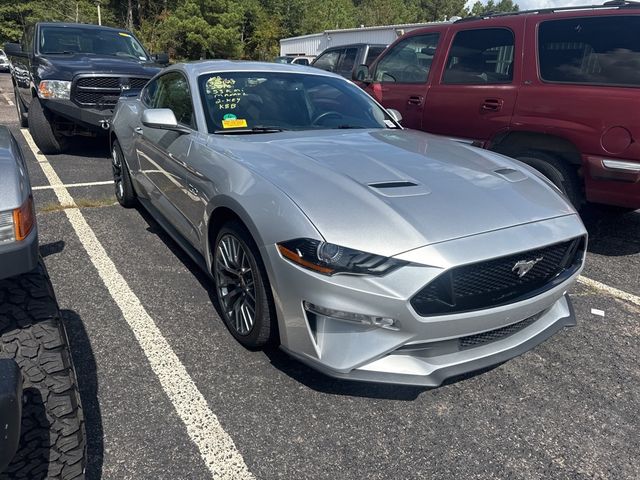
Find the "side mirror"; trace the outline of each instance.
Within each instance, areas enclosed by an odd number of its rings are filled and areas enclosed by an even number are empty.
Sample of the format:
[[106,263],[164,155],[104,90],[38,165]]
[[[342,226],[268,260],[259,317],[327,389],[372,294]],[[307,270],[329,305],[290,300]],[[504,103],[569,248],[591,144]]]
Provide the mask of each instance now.
[[395,109],[390,108],[386,110],[388,111],[387,112],[396,122],[400,124],[402,120],[402,116],[400,112],[399,111]]
[[26,57],[27,53],[23,51],[22,46],[20,43],[5,43],[4,50],[6,55],[9,56],[13,56]]
[[169,55],[166,53],[158,53],[153,55],[152,54],[152,59],[157,63],[161,65],[168,65],[169,63]]
[[372,83],[368,66],[364,64],[361,64],[356,67],[353,72],[352,76],[352,80],[360,82],[368,83]]
[[181,133],[190,133],[190,130],[186,127],[179,125],[176,119],[175,115],[171,109],[163,108],[158,109],[147,109],[142,114],[141,120],[143,125],[147,127],[163,130],[173,131]]

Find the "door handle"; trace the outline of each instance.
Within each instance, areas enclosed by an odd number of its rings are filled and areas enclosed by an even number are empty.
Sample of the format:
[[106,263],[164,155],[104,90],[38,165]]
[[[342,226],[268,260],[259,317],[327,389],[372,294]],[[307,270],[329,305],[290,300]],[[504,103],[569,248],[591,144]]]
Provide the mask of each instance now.
[[424,98],[423,96],[410,96],[408,99],[407,103],[411,105],[422,105]]
[[143,134],[143,130],[142,127],[135,127],[134,130],[133,130],[135,134],[141,135]]
[[481,110],[487,112],[496,112],[500,111],[504,103],[504,100],[500,99],[485,99],[481,106]]

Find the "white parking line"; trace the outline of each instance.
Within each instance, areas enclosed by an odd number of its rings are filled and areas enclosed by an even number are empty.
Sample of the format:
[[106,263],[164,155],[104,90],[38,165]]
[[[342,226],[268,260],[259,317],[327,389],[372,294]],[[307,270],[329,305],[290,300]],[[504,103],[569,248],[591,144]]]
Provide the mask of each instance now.
[[[184,424],[191,439],[197,446],[201,456],[214,478],[234,480],[254,479],[231,438],[224,430],[185,368],[139,300],[117,269],[79,209],[73,208],[64,211],[98,273],[137,339],[161,385]],[[40,153],[27,129],[23,129],[22,133],[41,166],[57,197],[62,205],[75,206],[75,202],[44,155]]]
[[640,297],[634,295],[623,291],[586,277],[581,276],[578,278],[578,282],[595,289],[599,290],[617,298],[627,301],[636,305],[640,307]]
[[82,183],[65,184],[55,185],[45,185],[32,187],[32,190],[44,190],[55,189],[53,190],[59,189],[59,190],[71,188],[82,187],[98,186],[105,185],[113,185],[113,180],[109,181],[88,182]]
[[10,106],[15,106],[14,102],[12,100],[7,94],[3,92],[2,95],[7,102]]

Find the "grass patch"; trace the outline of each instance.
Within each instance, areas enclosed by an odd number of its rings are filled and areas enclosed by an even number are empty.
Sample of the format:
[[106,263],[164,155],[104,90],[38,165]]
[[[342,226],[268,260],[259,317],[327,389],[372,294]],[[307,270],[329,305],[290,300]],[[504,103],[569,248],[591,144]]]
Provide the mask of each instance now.
[[115,196],[110,196],[108,197],[94,199],[90,198],[81,198],[75,199],[75,205],[63,205],[58,202],[48,202],[37,207],[38,212],[45,213],[59,211],[72,208],[98,208],[112,206],[117,203]]

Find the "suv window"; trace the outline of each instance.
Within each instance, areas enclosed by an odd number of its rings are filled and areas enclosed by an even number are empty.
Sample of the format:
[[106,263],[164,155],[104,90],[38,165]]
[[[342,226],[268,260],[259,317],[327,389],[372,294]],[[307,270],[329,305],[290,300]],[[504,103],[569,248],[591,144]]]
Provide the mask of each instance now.
[[485,29],[461,31],[456,34],[447,61],[442,83],[449,84],[496,84],[511,83],[513,79],[514,35],[512,31],[504,28]]
[[297,58],[299,59],[295,59],[292,63],[300,65],[305,65],[305,66],[309,65],[309,63],[308,59],[304,58]]
[[595,17],[547,21],[540,23],[538,44],[540,69],[540,78],[547,82],[632,86],[640,86],[640,16],[613,16],[609,17]]
[[343,51],[340,60],[339,65],[336,72],[341,75],[350,78],[355,64],[358,53],[358,48],[348,48]]
[[439,33],[433,33],[431,34],[412,36],[400,41],[386,54],[378,64],[375,74],[374,80],[384,83],[426,83],[430,68],[436,49],[439,38]]
[[152,108],[170,108],[174,113],[178,122],[195,130],[195,121],[193,113],[193,109],[189,87],[186,79],[180,72],[170,72],[158,78],[155,83],[155,86],[149,85],[146,90],[152,95],[150,101]]
[[364,63],[368,66],[370,66],[376,59],[385,49],[385,47],[370,47],[369,49]]
[[324,70],[334,72],[339,59],[340,54],[341,50],[333,50],[322,54],[319,56],[313,64],[313,66]]

